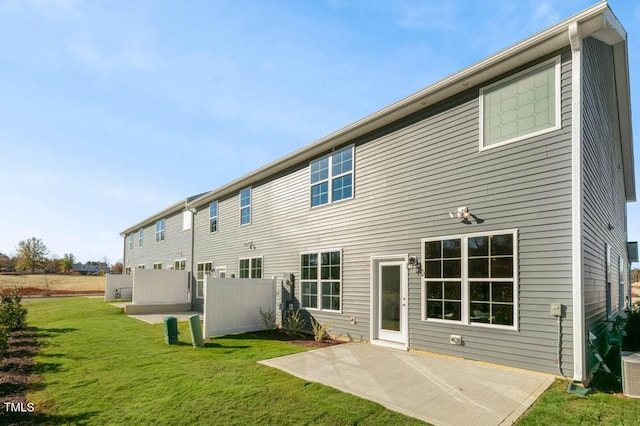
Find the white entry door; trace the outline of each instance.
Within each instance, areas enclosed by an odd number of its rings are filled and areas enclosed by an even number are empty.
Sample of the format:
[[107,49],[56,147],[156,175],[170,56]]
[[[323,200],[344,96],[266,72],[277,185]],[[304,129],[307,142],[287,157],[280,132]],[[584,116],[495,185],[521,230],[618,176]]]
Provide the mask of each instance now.
[[403,260],[391,260],[387,261],[381,260],[375,263],[377,263],[377,305],[376,309],[377,337],[379,341],[402,345],[406,348],[408,332],[407,281],[407,263]]

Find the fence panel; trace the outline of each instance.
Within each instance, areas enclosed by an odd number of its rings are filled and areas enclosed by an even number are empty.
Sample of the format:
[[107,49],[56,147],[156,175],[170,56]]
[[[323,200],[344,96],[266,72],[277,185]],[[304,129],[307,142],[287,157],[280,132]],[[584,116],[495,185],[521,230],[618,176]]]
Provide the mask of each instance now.
[[136,269],[133,273],[133,289],[132,304],[176,304],[189,302],[188,287],[188,274],[186,271],[172,270],[154,270]]
[[105,291],[105,301],[110,301],[122,299],[123,300],[129,300],[132,298],[133,276],[131,275],[106,274]]
[[217,278],[207,276],[205,280],[204,325],[203,332],[204,338],[218,335],[233,334],[255,331],[265,330],[258,310],[275,312],[275,287],[276,281],[271,279],[251,279]]

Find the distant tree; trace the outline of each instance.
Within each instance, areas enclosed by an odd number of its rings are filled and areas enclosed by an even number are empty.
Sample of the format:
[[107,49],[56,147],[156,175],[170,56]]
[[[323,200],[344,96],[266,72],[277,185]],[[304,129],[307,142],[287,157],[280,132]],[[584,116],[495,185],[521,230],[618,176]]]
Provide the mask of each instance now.
[[52,255],[51,257],[45,260],[44,267],[45,271],[49,273],[58,273],[60,270],[60,265],[61,261],[58,257],[57,255]]
[[122,274],[123,272],[123,265],[121,262],[117,262],[111,266],[110,271],[111,274]]
[[10,268],[12,267],[11,262],[12,264],[11,257],[3,253],[0,252],[0,269],[3,268]]
[[632,269],[631,272],[631,278],[633,283],[638,282],[640,282],[640,270],[638,269]]
[[74,255],[71,253],[65,253],[63,257],[60,262],[60,270],[64,272],[68,272],[73,270],[73,266],[76,260]]
[[41,239],[33,237],[32,238],[25,240],[19,242],[17,252],[17,266],[22,269],[29,270],[33,273],[35,269],[42,266],[45,262],[48,249]]

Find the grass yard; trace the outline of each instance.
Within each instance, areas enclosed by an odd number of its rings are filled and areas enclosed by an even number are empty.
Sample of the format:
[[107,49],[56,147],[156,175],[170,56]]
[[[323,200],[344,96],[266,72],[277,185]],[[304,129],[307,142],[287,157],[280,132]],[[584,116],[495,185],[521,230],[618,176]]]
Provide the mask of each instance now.
[[516,424],[520,426],[541,425],[605,425],[634,426],[640,424],[640,400],[628,398],[618,395],[597,392],[584,397],[571,395],[566,392],[566,382],[557,380],[553,384],[524,416]]
[[0,274],[0,290],[4,288],[18,288],[25,294],[41,294],[47,292],[51,294],[78,293],[85,293],[104,292],[105,282],[106,278],[98,276],[75,275],[59,274]]
[[25,420],[49,424],[172,424],[240,424],[244,425],[263,424],[423,424],[418,421],[390,411],[379,405],[318,384],[311,384],[274,369],[260,365],[255,361],[307,350],[283,341],[263,340],[247,335],[207,340],[205,349],[191,348],[188,323],[179,323],[181,345],[167,346],[164,341],[163,324],[151,325],[126,317],[120,310],[99,300],[77,297],[23,302],[29,310],[28,323],[37,330],[42,351],[36,358],[39,380],[30,386],[27,401],[35,404],[35,413],[23,413]]
[[[319,384],[311,384],[274,369],[255,363],[259,360],[308,350],[283,341],[262,339],[251,334],[206,340],[206,348],[198,349],[191,347],[187,322],[179,323],[181,345],[171,346],[165,345],[162,324],[151,325],[126,317],[120,310],[97,299],[76,297],[46,299],[23,302],[29,310],[28,322],[37,332],[41,352],[36,356],[35,379],[28,386],[27,402],[35,404],[35,413],[18,414],[19,420],[34,424],[136,424],[186,424],[332,424],[423,424],[417,420],[392,412],[379,405]],[[640,401],[602,392],[583,398],[566,393],[566,384],[558,379],[552,386],[516,424],[521,425],[636,425],[640,416]]]

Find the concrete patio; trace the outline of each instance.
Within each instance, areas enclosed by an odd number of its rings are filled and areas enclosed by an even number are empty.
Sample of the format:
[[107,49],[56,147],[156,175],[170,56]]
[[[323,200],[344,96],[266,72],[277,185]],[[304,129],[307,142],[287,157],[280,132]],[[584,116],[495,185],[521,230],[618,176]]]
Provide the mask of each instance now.
[[320,383],[378,403],[390,409],[435,425],[510,425],[518,419],[554,381],[554,376],[540,373],[498,366],[456,358],[413,352],[409,352],[361,343],[348,343],[259,362],[264,365],[276,368],[308,381]]
[[[203,318],[203,314],[199,312],[189,311],[184,311],[180,312],[156,313],[151,313],[127,315],[129,317],[151,324],[156,324],[163,323],[165,317],[172,316],[176,318],[178,322],[184,321],[188,321],[189,317],[196,314],[199,315],[201,322]],[[111,303],[111,305],[124,309],[128,303]]]

